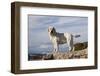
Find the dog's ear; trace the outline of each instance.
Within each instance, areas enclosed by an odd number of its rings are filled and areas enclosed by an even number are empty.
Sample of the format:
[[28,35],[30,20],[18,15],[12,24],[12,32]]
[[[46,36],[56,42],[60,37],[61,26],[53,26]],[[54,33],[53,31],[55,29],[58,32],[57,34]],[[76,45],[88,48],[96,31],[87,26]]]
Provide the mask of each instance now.
[[49,33],[51,31],[51,27],[49,25],[48,30]]
[[52,31],[51,30],[50,25],[48,28],[48,32]]
[[51,31],[51,35],[55,35],[56,33],[56,31],[54,27],[53,27]]
[[56,29],[53,27],[52,29],[54,34],[56,31]]
[[54,27],[52,28],[53,32],[57,32],[56,31]]

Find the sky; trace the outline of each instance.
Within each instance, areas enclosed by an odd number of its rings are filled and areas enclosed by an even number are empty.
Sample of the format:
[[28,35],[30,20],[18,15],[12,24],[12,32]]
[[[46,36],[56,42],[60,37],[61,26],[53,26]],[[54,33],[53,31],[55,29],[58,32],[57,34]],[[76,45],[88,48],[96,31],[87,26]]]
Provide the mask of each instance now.
[[[52,52],[53,48],[52,44],[49,38],[48,31],[48,27],[50,26],[55,27],[57,32],[63,33],[66,32],[70,33],[74,35],[76,34],[80,34],[82,36],[78,38],[74,38],[74,44],[76,43],[88,41],[88,17],[84,17],[70,16],[52,16],[48,15],[50,16],[40,15],[28,15],[28,53],[30,54],[41,53],[45,54],[44,53]],[[67,44],[62,44],[64,45],[60,45],[60,51],[66,51],[68,48]]]

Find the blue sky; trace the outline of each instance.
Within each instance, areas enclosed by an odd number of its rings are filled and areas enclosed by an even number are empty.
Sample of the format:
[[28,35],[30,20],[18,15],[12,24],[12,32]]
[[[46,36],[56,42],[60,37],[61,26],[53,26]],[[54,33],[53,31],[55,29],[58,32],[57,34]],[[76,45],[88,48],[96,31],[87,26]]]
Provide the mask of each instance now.
[[[29,54],[34,53],[40,53],[51,52],[53,48],[52,49],[52,44],[49,38],[48,33],[48,27],[51,26],[55,27],[57,32],[61,32],[62,33],[67,32],[73,34],[79,34],[82,36],[79,38],[74,38],[74,43],[83,42],[88,41],[88,17],[83,17],[67,16],[50,16],[34,15],[28,15],[28,52]],[[66,51],[67,45],[68,44],[64,44],[63,46],[62,44],[60,50]]]

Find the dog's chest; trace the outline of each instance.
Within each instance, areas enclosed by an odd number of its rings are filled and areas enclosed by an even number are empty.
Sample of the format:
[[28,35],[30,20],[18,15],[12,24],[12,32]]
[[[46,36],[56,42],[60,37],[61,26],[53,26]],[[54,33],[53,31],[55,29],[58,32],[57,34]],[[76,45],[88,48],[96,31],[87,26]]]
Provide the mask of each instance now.
[[67,42],[66,37],[63,35],[65,34],[59,33],[54,37],[52,38],[53,42],[57,42],[59,44],[63,44]]

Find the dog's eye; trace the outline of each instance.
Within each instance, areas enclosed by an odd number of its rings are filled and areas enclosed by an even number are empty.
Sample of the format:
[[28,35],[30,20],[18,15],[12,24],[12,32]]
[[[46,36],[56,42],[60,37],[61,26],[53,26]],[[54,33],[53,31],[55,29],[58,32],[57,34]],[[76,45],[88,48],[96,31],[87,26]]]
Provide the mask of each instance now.
[[50,32],[53,33],[53,30]]

